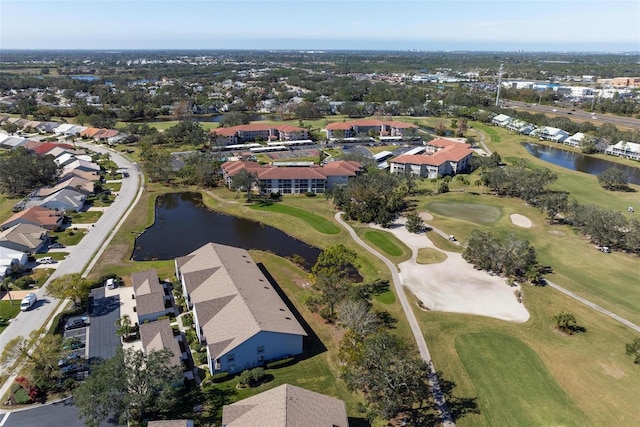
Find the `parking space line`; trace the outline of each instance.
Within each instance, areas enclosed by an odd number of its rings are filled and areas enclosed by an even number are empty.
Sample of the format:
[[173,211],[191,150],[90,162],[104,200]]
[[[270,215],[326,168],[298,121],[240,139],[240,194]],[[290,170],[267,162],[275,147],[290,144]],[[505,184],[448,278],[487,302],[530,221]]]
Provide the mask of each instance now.
[[7,419],[11,414],[10,412],[7,412],[2,419],[2,421],[0,421],[0,427],[4,426],[5,423]]

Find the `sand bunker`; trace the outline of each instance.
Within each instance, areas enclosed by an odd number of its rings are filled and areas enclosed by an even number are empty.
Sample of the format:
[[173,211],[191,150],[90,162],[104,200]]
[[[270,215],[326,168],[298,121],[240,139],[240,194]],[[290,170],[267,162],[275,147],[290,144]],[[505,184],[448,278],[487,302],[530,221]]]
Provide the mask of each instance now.
[[532,223],[530,219],[522,215],[518,214],[513,214],[509,216],[511,220],[514,225],[524,228],[531,228],[533,224]]
[[[387,229],[412,249],[412,259],[399,264],[401,280],[424,305],[431,310],[481,315],[516,322],[526,322],[529,318],[529,314],[524,305],[516,300],[514,291],[519,288],[507,286],[505,279],[476,269],[462,258],[461,254],[439,250],[424,234],[409,233],[404,226]],[[445,253],[447,257],[442,263],[422,265],[416,263],[418,248],[428,247]],[[404,224],[404,218],[396,223]]]
[[425,212],[421,212],[420,211],[419,216],[423,221],[429,221],[433,220],[433,216],[429,213]]

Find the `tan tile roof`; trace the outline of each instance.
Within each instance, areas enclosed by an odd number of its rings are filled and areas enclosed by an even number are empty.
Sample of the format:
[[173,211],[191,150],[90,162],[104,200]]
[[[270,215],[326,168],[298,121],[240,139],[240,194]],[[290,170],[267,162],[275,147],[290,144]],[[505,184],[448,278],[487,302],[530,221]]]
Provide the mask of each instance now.
[[228,405],[223,406],[222,422],[223,426],[232,427],[258,426],[265,427],[348,427],[348,420],[344,401],[288,384],[284,384],[278,387]]
[[336,122],[328,124],[326,127],[327,130],[348,130],[354,127],[379,127],[386,126],[396,128],[417,128],[416,125],[404,122],[394,121],[383,121],[375,119],[361,119],[357,120],[343,122]]
[[226,163],[222,166],[226,174],[231,177],[237,174],[240,170],[244,169],[257,174],[259,179],[263,180],[270,179],[324,179],[329,176],[355,176],[362,167],[360,163],[353,161],[335,161],[321,167],[317,166],[303,167],[280,167],[271,165],[265,166],[261,166],[255,162],[248,162],[236,161]]
[[291,133],[292,132],[304,132],[306,129],[291,125],[283,124],[282,125],[258,123],[253,124],[248,124],[225,128],[220,128],[212,129],[211,132],[220,136],[232,136],[239,132],[259,132],[261,131],[265,132],[274,129],[283,132]]
[[65,216],[61,212],[45,208],[39,206],[35,206],[19,212],[15,214],[2,224],[0,224],[0,229],[7,228],[3,226],[20,219],[32,223],[45,227],[51,227],[60,224]]
[[149,270],[145,271],[132,273],[131,278],[136,298],[136,312],[138,316],[160,312],[165,310],[164,297],[164,288],[159,282],[156,270]]
[[266,331],[307,336],[305,332],[246,250],[229,246],[212,243],[208,243],[185,257],[175,259],[194,307],[194,313],[197,318],[208,343],[212,359],[222,355],[259,332]]
[[[391,160],[391,163],[423,165],[439,166],[447,162],[459,162],[469,155],[472,155],[473,151],[468,144],[457,143],[439,139],[453,145],[446,145],[441,149],[432,154],[407,154],[401,155]],[[428,143],[432,144],[435,140]],[[435,143],[440,145],[440,142]]]
[[94,181],[98,181],[102,178],[97,172],[85,171],[77,169],[73,169],[71,170],[65,171],[61,178],[65,179],[70,176],[76,176],[87,180]]
[[258,178],[262,180],[271,179],[317,179],[324,180],[326,177],[319,168],[305,167],[270,167],[258,170]]
[[5,230],[0,232],[0,242],[5,241],[12,242],[31,249],[35,249],[39,247],[43,240],[43,236],[49,231],[39,226],[28,224],[17,224]]
[[59,191],[65,188],[71,188],[85,194],[92,194],[94,191],[95,185],[94,181],[88,180],[77,176],[69,175],[62,181],[52,187],[45,187],[41,188],[37,191],[37,195],[41,197],[46,197]]
[[172,366],[176,366],[180,365],[180,361],[181,351],[180,346],[173,334],[169,319],[163,319],[155,321],[141,324],[139,328],[141,342],[146,355],[153,351],[158,351],[163,349],[167,349],[171,351],[173,355],[169,361]]

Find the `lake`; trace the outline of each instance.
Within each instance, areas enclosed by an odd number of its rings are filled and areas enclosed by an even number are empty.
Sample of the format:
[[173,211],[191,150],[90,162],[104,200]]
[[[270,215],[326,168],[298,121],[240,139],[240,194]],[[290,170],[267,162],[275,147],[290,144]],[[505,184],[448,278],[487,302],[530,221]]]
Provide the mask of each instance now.
[[309,269],[317,260],[320,250],[288,235],[280,230],[257,222],[219,213],[210,209],[205,206],[200,193],[170,193],[159,196],[156,200],[154,224],[137,237],[132,259],[136,261],[155,260],[169,260],[189,253],[209,242],[249,249],[268,251],[282,257],[301,256],[305,261],[305,268]]
[[573,170],[591,174],[596,176],[600,174],[611,167],[615,167],[624,171],[627,175],[629,183],[640,185],[640,168],[624,165],[611,161],[573,152],[535,143],[521,142],[530,154],[540,159],[558,166]]

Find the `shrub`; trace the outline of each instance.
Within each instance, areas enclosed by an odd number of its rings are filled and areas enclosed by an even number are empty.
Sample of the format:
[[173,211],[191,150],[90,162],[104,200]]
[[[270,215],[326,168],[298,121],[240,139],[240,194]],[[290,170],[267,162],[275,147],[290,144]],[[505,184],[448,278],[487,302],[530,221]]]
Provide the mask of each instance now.
[[25,276],[16,280],[14,283],[19,289],[26,289],[30,287],[32,285],[37,283],[37,281],[30,277],[26,276]]
[[259,367],[250,370],[246,370],[241,373],[239,383],[244,386],[252,387],[259,384],[265,377],[266,375],[264,368]]
[[309,191],[308,190],[305,194],[306,197],[316,197],[317,195],[316,193]]
[[193,325],[193,319],[191,314],[189,313],[187,313],[182,316],[182,323],[184,327],[192,327]]

